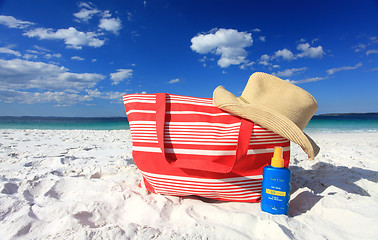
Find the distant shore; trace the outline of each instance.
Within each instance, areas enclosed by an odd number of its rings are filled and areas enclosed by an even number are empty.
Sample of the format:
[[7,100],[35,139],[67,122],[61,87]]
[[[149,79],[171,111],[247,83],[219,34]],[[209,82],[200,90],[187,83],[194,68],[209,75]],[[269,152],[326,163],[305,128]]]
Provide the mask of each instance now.
[[[129,124],[126,116],[122,117],[54,117],[32,116],[22,116],[18,117],[12,116],[2,116],[0,119],[0,129],[31,129],[66,130],[116,130],[129,129]],[[326,114],[315,115],[310,121],[305,130],[311,132],[328,132],[332,131],[339,132],[351,131],[374,132],[378,132],[378,113],[330,113]]]
[[[32,119],[32,118],[36,119],[40,118],[41,119],[94,119],[92,120],[101,119],[105,119],[112,120],[123,119],[127,116],[117,116],[103,117],[95,116],[85,117],[79,116],[75,117],[71,116],[0,116],[0,119],[12,118],[15,119],[23,119],[21,118],[28,119]],[[378,119],[378,112],[368,112],[366,113],[332,113],[318,114],[314,115],[315,119],[316,117],[329,116],[362,116],[377,117]]]
[[314,116],[314,117],[331,116],[353,116],[374,117],[378,118],[378,112],[371,112],[367,113],[335,113],[319,114]]

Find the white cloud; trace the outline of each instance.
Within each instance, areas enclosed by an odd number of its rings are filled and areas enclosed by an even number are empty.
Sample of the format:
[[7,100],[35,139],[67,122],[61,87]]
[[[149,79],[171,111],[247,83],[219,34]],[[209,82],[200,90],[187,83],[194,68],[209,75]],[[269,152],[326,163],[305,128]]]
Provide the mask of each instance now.
[[[79,12],[72,14],[81,21],[88,22],[92,17],[96,15],[101,16],[100,22],[98,26],[100,28],[99,29],[108,31],[118,35],[119,31],[122,27],[121,20],[118,18],[112,18],[112,15],[109,10],[102,11],[96,8],[92,3],[88,2],[89,3],[83,3],[83,2],[79,4],[80,9],[81,8]],[[129,18],[133,15],[130,13],[127,14]]]
[[[29,29],[22,34],[29,37],[35,37],[40,39],[57,40],[63,40],[67,47],[67,48],[82,49],[83,46],[96,47],[100,47],[105,44],[104,31],[110,32],[118,35],[120,30],[122,27],[121,19],[112,17],[112,15],[109,10],[103,11],[98,9],[90,2],[81,2],[79,5],[80,11],[73,14],[76,18],[76,20],[86,22],[92,18],[92,17],[97,15],[97,19],[99,20],[98,27],[95,31],[90,31],[86,32],[77,30],[75,27],[71,27],[64,29],[41,28]],[[0,15],[0,24],[3,24],[11,28],[20,28],[20,29],[28,27],[35,23],[18,20],[11,16]]]
[[[297,45],[297,49],[301,51],[302,52],[298,54],[294,54],[293,52],[286,48],[281,50],[276,51],[271,57],[267,54],[262,55],[258,61],[259,64],[275,68],[279,68],[281,66],[277,65],[273,65],[270,61],[272,61],[281,58],[284,60],[294,60],[300,58],[306,57],[313,58],[320,58],[325,54],[323,50],[322,46],[315,47],[311,47],[308,43],[301,43]],[[287,69],[283,71],[280,71],[276,73],[273,73],[274,75],[282,77],[287,77],[292,75],[298,72],[306,70],[306,68],[293,68],[291,69]],[[301,39],[301,42],[306,41],[303,39]]]
[[122,28],[122,25],[120,19],[116,18],[102,18],[100,21],[99,28],[103,29],[107,31],[113,32],[114,34],[118,34],[120,29]]
[[301,43],[297,45],[297,50],[302,51],[294,56],[293,52],[288,49],[284,48],[286,49],[276,51],[272,58],[273,59],[282,57],[281,58],[285,60],[292,60],[294,59],[307,57],[312,58],[322,58],[322,57],[325,53],[323,50],[322,46],[315,47],[311,47],[309,43]]
[[52,54],[48,53],[43,56],[47,59],[56,58],[61,58],[62,56],[62,55],[58,53],[56,54]]
[[79,7],[84,8],[88,8],[89,9],[94,8],[94,4],[91,2],[80,2],[78,5]]
[[215,58],[211,57],[211,58],[206,57],[208,56],[202,56],[204,57],[198,60],[199,62],[203,63],[203,66],[206,67],[207,65],[207,61],[215,61]]
[[367,50],[366,53],[367,54],[365,55],[376,54],[378,53],[378,49],[370,49],[372,50]]
[[[364,36],[365,43],[361,43],[361,42],[356,45],[352,46],[352,50],[353,48],[355,52],[361,52],[365,51],[365,54],[368,55],[372,54],[376,54],[378,53],[378,49],[376,49],[376,44],[378,44],[378,37],[367,37],[367,39],[366,40]],[[362,37],[361,35],[360,38]]]
[[297,56],[301,58],[305,57],[316,58],[322,58],[325,53],[323,50],[322,46],[315,47],[311,47],[309,43],[301,43],[303,44],[298,44],[297,47],[298,51],[299,50],[303,52],[297,55]]
[[108,92],[101,92],[97,89],[89,89],[82,93],[56,91],[36,92],[32,92],[8,89],[0,89],[0,102],[12,103],[14,102],[27,104],[44,103],[56,103],[56,106],[68,106],[73,105],[77,103],[89,102],[96,98],[111,100],[117,100],[112,102],[122,103],[122,96],[127,92],[116,92],[112,91]]
[[[41,52],[51,52],[51,51],[43,47],[42,47],[35,45],[34,44],[34,48]],[[27,50],[30,51],[35,51],[33,50]]]
[[111,80],[113,81],[112,84],[113,85],[117,85],[122,81],[123,81],[132,77],[133,71],[132,69],[117,69],[115,73],[111,73],[110,76]]
[[312,77],[314,78],[309,78],[301,80],[291,80],[287,79],[284,81],[286,81],[293,84],[300,84],[304,83],[315,82],[326,79],[325,77]]
[[69,72],[69,70],[63,67],[57,65],[40,62],[36,62],[18,59],[8,60],[9,61],[0,59],[0,83],[3,89],[43,89],[55,91],[60,90],[80,90],[94,87],[97,83],[105,78],[104,75],[91,73],[75,73]]
[[307,68],[305,67],[301,68],[295,68],[287,69],[283,71],[279,71],[276,73],[274,73],[272,74],[278,77],[289,77],[293,75],[307,70]]
[[0,53],[2,53],[14,55],[20,57],[21,55],[21,53],[19,52],[6,47],[0,47]]
[[296,58],[293,53],[289,50],[285,48],[286,49],[276,51],[273,57],[271,58],[275,59],[273,58],[278,58],[280,57],[284,59],[285,60],[289,60],[296,59]]
[[265,42],[266,42],[266,36],[260,36],[259,39],[260,41]]
[[104,18],[111,18],[112,16],[109,10],[105,10],[107,11],[103,11],[101,14],[103,19]]
[[21,103],[31,104],[38,103],[56,103],[60,105],[72,105],[78,102],[84,102],[94,100],[88,95],[81,95],[74,93],[60,92],[56,91],[36,92],[32,92],[13,90],[0,90],[0,101],[10,103],[14,102]]
[[23,29],[28,27],[32,25],[34,25],[34,23],[28,21],[24,21],[20,20],[17,19],[12,16],[10,16],[0,15],[0,24],[6,25],[6,26],[10,28],[14,28]]
[[35,49],[38,49],[36,50],[26,50],[27,53],[22,56],[25,59],[30,59],[34,58],[34,59],[39,57],[40,56],[44,57],[46,59],[58,58],[62,58],[62,54],[58,53],[51,53],[51,51],[47,49],[38,46],[34,46]]
[[217,62],[220,67],[225,68],[229,67],[231,65],[239,65],[246,62],[245,57],[246,59],[247,54],[246,50],[243,48],[224,47],[221,47],[217,48],[216,53],[217,55],[221,55],[221,57]]
[[178,79],[173,79],[169,81],[169,84],[172,84],[177,83],[181,80],[177,78]]
[[261,64],[265,66],[268,66],[272,64],[268,62],[271,60],[269,59],[271,59],[269,55],[265,54],[260,57],[259,64]]
[[376,36],[372,36],[374,37],[369,37],[369,41],[370,41],[369,45],[374,44],[378,44],[378,37]]
[[357,45],[351,47],[356,50],[353,51],[358,52],[362,51],[366,49],[366,45],[362,43],[360,43]]
[[250,46],[252,43],[252,38],[250,34],[243,32],[239,32],[233,29],[213,29],[207,34],[200,34],[190,40],[192,41],[191,49],[201,54],[205,54],[222,47],[244,48]]
[[91,32],[84,32],[78,31],[73,27],[66,29],[59,29],[55,32],[53,29],[41,28],[34,29],[26,32],[23,34],[29,37],[37,37],[40,39],[63,40],[67,46],[67,47],[71,48],[80,49],[84,46],[96,47],[100,47],[104,44],[105,40],[100,40],[102,39],[97,38],[98,34]]
[[[322,57],[325,53],[323,50],[322,46],[315,47],[311,47],[309,43],[301,43],[297,45],[297,50],[301,51],[300,53],[296,54],[295,54],[290,50],[285,48],[285,49],[280,50],[276,51],[274,55],[270,58],[273,59],[271,60],[281,58],[285,60],[294,60],[294,59],[307,57],[312,58],[322,58]],[[306,40],[302,39],[301,38],[301,42]],[[264,64],[264,63],[265,62],[261,63]]]
[[100,10],[94,9],[84,9],[84,8],[79,11],[81,12],[75,13],[73,15],[81,20],[86,21],[87,21],[92,18],[93,15],[100,12],[98,11]]
[[32,92],[16,90],[6,90],[0,89],[0,102],[12,103],[14,102],[27,104],[44,103],[56,103],[56,106],[70,106],[78,103],[89,102],[94,100],[94,98],[113,100],[112,103],[122,103],[122,96],[126,94],[126,92],[117,92],[113,91],[107,92],[101,92],[97,89],[89,89],[82,93],[77,93],[57,91],[36,92]]
[[116,92],[112,91],[108,92],[100,92],[97,88],[95,89],[89,89],[86,91],[90,97],[97,98],[105,99],[116,100],[122,101],[122,96],[126,94],[126,92]]
[[91,73],[72,73],[67,69],[57,65],[40,62],[34,62],[20,59],[6,60],[0,59],[0,101],[9,103],[14,102],[30,104],[35,103],[56,103],[61,106],[64,105],[72,105],[79,102],[87,102],[92,101],[94,97],[106,99],[112,99],[116,96],[123,96],[114,92],[105,92],[98,96],[84,93],[97,85],[97,83],[105,78],[104,75]]
[[84,21],[86,22],[93,17],[93,15],[100,13],[101,12],[92,5],[94,4],[81,2],[79,5],[81,8],[79,12],[73,14],[75,17],[82,21]]
[[247,55],[247,50],[243,49],[252,45],[253,41],[251,34],[246,32],[239,32],[233,29],[212,29],[209,33],[205,34],[200,34],[195,37],[191,38],[191,49],[196,52],[200,54],[206,54],[210,53],[222,56],[218,61],[218,65],[223,68],[227,68],[231,65],[238,65],[244,63]]
[[243,69],[244,70],[248,68],[252,68],[252,65],[256,63],[252,61],[251,62],[247,61],[239,67],[241,68],[239,69]]
[[131,12],[127,12],[127,18],[129,22],[134,21],[134,17],[132,13]]
[[357,68],[362,66],[362,63],[361,62],[359,63],[354,66],[346,66],[344,67],[334,68],[327,70],[327,73],[331,75],[337,72],[342,71],[357,69]]
[[127,93],[125,92],[116,92],[113,91],[109,92],[103,92],[102,97],[103,99],[114,100],[110,103],[123,103],[123,98],[121,97]]
[[34,58],[35,60],[38,56],[34,54],[29,54],[27,53],[22,56],[24,59],[29,59],[27,60]]
[[85,60],[85,59],[79,56],[74,56],[70,58],[73,60],[81,61]]
[[39,54],[41,53],[35,50],[29,50],[31,49],[25,51],[31,54]]

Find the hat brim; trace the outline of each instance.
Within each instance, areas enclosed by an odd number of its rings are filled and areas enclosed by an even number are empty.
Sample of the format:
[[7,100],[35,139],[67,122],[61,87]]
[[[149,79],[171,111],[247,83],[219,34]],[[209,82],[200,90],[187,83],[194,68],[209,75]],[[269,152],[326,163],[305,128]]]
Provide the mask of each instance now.
[[214,90],[213,97],[214,105],[223,110],[244,118],[252,121],[267,129],[276,133],[299,145],[311,160],[319,153],[320,149],[312,139],[307,135],[294,123],[286,117],[279,113],[273,112],[268,109],[257,106],[252,103],[246,103],[227,90],[221,85]]

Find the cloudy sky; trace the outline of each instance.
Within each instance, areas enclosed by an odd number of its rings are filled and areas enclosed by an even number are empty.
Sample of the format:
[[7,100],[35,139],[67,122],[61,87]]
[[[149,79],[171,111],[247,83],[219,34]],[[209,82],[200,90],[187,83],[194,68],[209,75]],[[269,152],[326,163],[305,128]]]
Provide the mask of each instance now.
[[122,100],[122,94],[163,92],[200,97],[211,97],[214,89],[220,85],[239,96],[252,72],[260,71],[275,75],[307,90],[319,101],[318,114],[336,112],[378,112],[378,10],[377,1],[372,0],[356,1],[238,1],[214,1],[194,0],[190,1],[112,0],[103,1],[39,0],[1,0],[0,5],[0,116],[125,116]]

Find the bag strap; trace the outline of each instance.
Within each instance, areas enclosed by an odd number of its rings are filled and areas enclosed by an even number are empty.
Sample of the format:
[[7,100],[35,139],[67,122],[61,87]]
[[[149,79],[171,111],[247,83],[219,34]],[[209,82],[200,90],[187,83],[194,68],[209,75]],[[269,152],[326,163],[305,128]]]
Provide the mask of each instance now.
[[230,157],[226,163],[219,163],[206,161],[193,161],[189,159],[169,159],[166,154],[165,150],[164,139],[164,130],[166,115],[166,93],[156,93],[156,125],[158,144],[166,161],[175,167],[208,171],[223,173],[230,173],[234,166],[236,161],[242,160],[247,154],[248,149],[251,135],[253,130],[254,123],[248,120],[242,118],[238,138],[238,142],[237,144],[235,157]]

